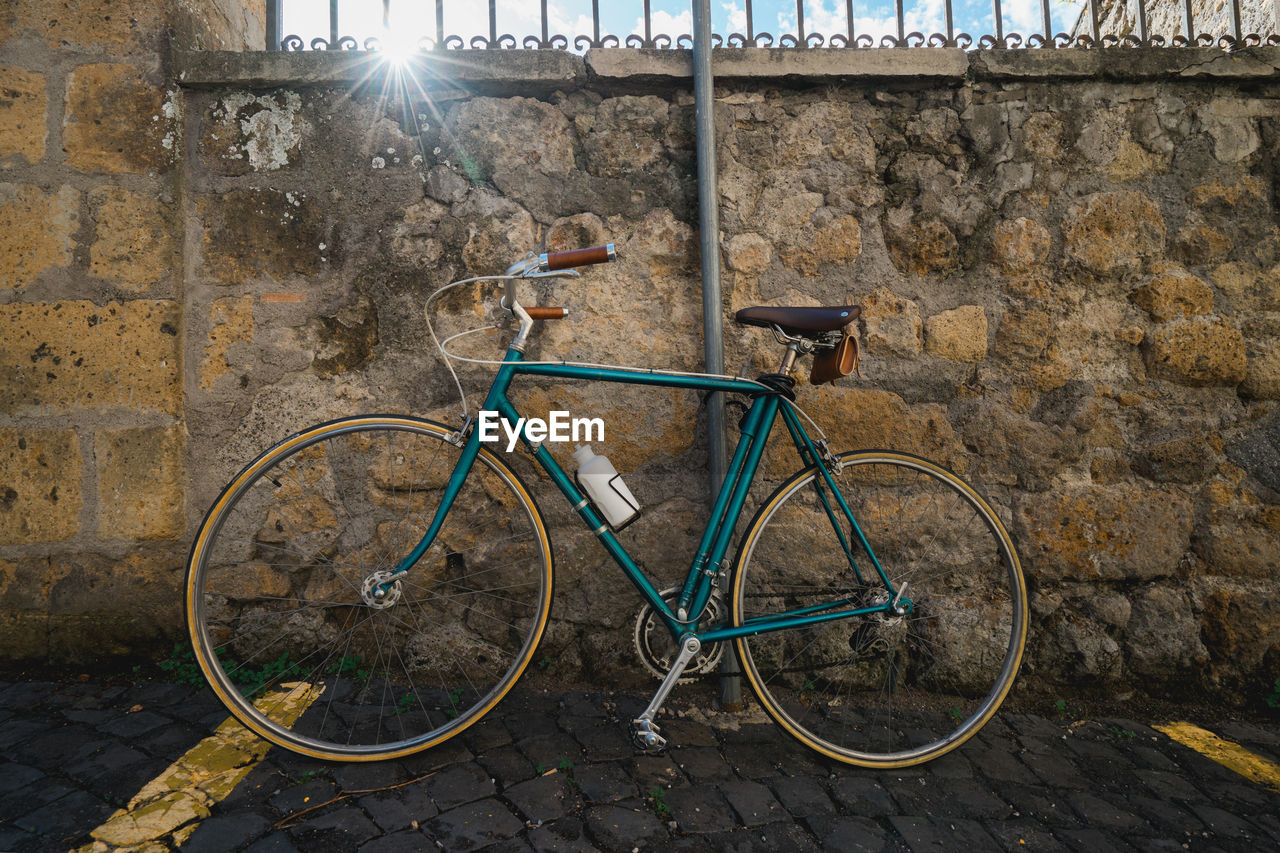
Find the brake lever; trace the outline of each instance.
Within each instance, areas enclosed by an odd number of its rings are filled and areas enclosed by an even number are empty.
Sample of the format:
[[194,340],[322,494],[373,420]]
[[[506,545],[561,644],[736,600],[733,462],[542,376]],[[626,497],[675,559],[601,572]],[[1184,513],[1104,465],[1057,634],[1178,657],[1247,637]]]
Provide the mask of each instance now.
[[541,279],[564,278],[576,278],[580,277],[580,272],[574,268],[567,270],[563,270],[539,272],[531,272],[525,273],[520,276],[523,279]]
[[576,278],[580,275],[579,271],[571,269],[550,271],[538,271],[538,258],[530,258],[513,265],[507,271],[504,283],[504,293],[500,300],[501,307],[510,312],[515,301],[515,283],[519,280],[538,280],[560,278]]

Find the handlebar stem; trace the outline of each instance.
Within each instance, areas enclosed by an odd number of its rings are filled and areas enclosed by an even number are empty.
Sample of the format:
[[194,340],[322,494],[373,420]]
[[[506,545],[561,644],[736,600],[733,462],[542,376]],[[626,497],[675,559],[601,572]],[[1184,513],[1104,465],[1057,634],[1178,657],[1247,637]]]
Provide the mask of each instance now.
[[509,280],[508,285],[508,293],[512,294],[509,308],[519,320],[519,329],[516,337],[508,347],[524,354],[527,339],[532,329],[534,321],[523,307],[514,301],[514,280]]

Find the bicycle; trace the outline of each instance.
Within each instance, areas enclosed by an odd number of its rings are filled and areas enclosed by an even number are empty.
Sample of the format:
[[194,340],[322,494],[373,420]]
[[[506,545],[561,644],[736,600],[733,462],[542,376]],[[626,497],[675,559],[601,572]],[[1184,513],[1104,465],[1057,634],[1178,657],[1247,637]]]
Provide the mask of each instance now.
[[[733,642],[745,676],[765,711],[792,736],[831,759],[855,765],[888,768],[922,763],[957,748],[993,716],[1013,684],[1028,628],[1025,584],[1014,545],[992,507],[972,487],[939,465],[907,453],[874,450],[836,453],[795,402],[797,360],[812,354],[815,382],[850,373],[857,363],[856,337],[846,331],[861,312],[857,306],[742,309],[737,321],[770,329],[785,351],[778,371],[754,379],[641,368],[524,359],[535,321],[562,318],[566,309],[520,304],[516,285],[615,258],[612,245],[525,258],[500,275],[453,282],[427,300],[461,284],[503,285],[498,312],[518,326],[481,408],[515,425],[520,417],[506,393],[518,375],[737,393],[748,401],[728,471],[682,586],[660,592],[628,553],[612,526],[541,441],[522,434],[521,442],[645,601],[636,642],[650,650],[661,636],[676,653],[649,706],[630,724],[637,747],[658,752],[666,745],[655,718],[672,689],[684,675],[714,672],[726,643]],[[264,452],[237,474],[210,508],[191,547],[186,585],[186,615],[197,660],[214,691],[240,721],[270,742],[316,758],[353,761],[391,759],[438,745],[479,720],[509,691],[533,658],[548,620],[552,594],[553,552],[539,507],[497,449],[483,444],[471,416],[459,428],[410,416],[366,415],[331,421],[300,431]],[[730,561],[725,557],[770,434],[780,420],[797,451],[801,467],[759,505]],[[430,331],[461,391],[449,349]]]

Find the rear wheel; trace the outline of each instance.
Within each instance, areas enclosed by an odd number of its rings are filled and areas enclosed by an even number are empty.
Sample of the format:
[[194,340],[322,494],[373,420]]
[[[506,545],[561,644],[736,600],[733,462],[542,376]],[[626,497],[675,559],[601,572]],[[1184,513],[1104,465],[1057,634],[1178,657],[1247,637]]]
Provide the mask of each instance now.
[[[737,641],[743,669],[767,712],[792,735],[819,752],[849,764],[886,768],[916,764],[944,754],[967,740],[993,715],[1012,685],[1025,643],[1027,606],[1024,580],[1012,542],[988,503],[959,477],[926,460],[890,451],[841,454],[842,471],[833,478],[866,540],[896,590],[905,583],[902,616],[879,613],[746,637]],[[735,626],[766,615],[839,601],[845,609],[876,606],[891,599],[870,557],[816,468],[794,474],[758,511],[744,536],[732,586],[732,616]],[[827,512],[832,508],[854,558],[855,571]]]
[[392,580],[393,569],[423,536],[461,451],[445,426],[412,418],[360,417],[319,425],[285,440],[250,464],[227,486],[207,516],[193,544],[186,585],[188,624],[196,656],[214,691],[244,724],[275,744],[315,757],[353,761],[398,757],[440,743],[478,720],[509,690],[532,658],[547,621],[552,583],[551,551],[540,514],[524,487],[504,464],[482,449],[431,549],[405,575]]

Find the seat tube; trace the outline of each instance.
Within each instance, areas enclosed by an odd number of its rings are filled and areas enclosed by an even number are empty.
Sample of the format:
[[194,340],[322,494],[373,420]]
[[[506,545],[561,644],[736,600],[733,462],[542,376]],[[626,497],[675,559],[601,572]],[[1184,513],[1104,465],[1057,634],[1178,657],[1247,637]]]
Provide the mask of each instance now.
[[700,613],[710,596],[711,580],[717,573],[760,460],[778,405],[778,398],[773,394],[756,399],[742,426],[740,439],[708,524],[681,597],[681,604],[690,613]]

